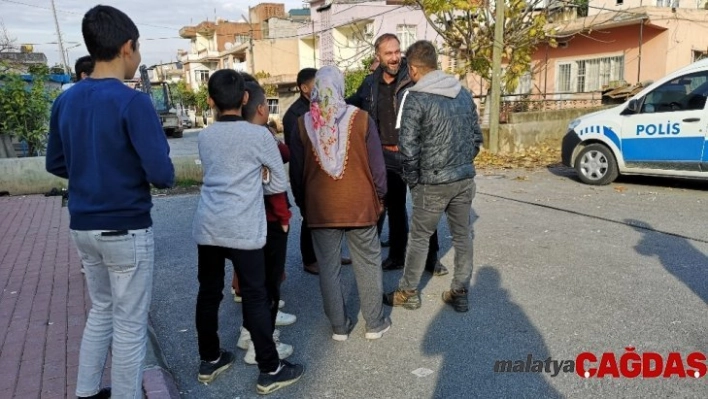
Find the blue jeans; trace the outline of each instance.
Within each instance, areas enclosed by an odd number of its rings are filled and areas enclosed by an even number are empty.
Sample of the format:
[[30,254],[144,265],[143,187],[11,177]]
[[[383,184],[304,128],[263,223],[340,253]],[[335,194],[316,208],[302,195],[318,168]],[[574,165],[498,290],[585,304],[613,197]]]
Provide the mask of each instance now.
[[119,232],[95,231],[71,231],[85,270],[86,283],[92,304],[83,334],[80,351],[78,377],[76,391],[76,396],[91,396],[98,393],[109,350],[112,346],[111,386],[113,399],[143,398],[142,387],[143,364],[146,352],[148,313],[151,301],[154,261],[154,241],[152,228]]

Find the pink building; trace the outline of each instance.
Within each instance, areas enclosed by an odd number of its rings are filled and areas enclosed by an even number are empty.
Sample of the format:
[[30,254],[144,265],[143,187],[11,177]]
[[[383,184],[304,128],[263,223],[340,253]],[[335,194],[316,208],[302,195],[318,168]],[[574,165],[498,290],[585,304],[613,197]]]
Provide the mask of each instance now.
[[361,61],[373,54],[373,41],[382,33],[393,33],[399,37],[403,52],[413,42],[424,39],[440,43],[437,33],[428,24],[421,10],[414,9],[399,0],[361,2],[360,0],[314,0],[310,2],[311,20],[309,26],[303,26],[298,30],[300,67],[320,67],[326,65],[336,65],[343,70],[361,69]]
[[631,84],[656,80],[671,72],[706,56],[708,52],[708,43],[705,39],[708,34],[708,11],[704,9],[689,8],[649,7],[623,8],[617,11],[592,7],[595,2],[591,2],[588,16],[554,24],[552,34],[558,43],[557,49],[541,44],[534,56],[529,88],[531,93],[553,93],[556,99],[572,97],[571,93],[599,93],[603,88],[622,82]]

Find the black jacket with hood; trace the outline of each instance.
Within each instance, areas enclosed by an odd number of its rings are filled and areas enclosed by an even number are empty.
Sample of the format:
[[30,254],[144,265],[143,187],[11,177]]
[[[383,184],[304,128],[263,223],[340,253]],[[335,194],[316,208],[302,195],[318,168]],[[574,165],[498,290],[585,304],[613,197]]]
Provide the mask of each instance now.
[[[383,67],[381,66],[366,77],[356,93],[346,99],[347,103],[368,112],[375,122],[378,128],[380,125],[377,108],[379,93],[379,83],[382,79]],[[409,76],[406,59],[402,58],[400,64],[400,68],[395,80],[395,91],[393,109],[398,112],[401,100],[406,89],[414,84]],[[381,141],[383,145],[395,145],[397,141],[398,137],[386,137],[390,135],[380,131]]]

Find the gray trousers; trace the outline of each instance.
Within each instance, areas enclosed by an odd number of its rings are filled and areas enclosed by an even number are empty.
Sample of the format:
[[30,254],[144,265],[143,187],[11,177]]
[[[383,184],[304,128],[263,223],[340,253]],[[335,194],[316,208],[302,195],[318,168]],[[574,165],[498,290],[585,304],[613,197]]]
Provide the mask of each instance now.
[[367,228],[335,229],[312,229],[313,244],[320,271],[319,279],[325,313],[329,320],[335,334],[348,334],[350,329],[350,321],[347,314],[342,284],[341,271],[341,250],[343,238],[346,235],[359,293],[362,314],[365,321],[367,332],[377,332],[385,328],[387,323],[384,317],[382,300],[383,290],[381,262],[381,246],[375,225]]
[[476,192],[476,186],[473,179],[466,179],[460,181],[446,184],[434,185],[419,184],[411,190],[413,206],[411,228],[406,255],[404,273],[399,283],[399,288],[405,290],[417,289],[424,270],[430,237],[436,229],[443,212],[446,212],[449,229],[452,235],[452,243],[455,250],[454,267],[454,274],[451,288],[456,290],[463,289],[467,290],[471,278],[473,266],[473,236],[472,225],[470,217],[472,201]]

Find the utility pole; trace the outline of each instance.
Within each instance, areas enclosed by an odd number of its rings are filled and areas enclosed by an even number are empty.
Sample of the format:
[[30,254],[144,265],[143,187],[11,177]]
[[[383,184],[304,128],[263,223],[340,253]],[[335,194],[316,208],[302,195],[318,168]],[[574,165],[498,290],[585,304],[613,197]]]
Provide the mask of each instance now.
[[255,75],[256,71],[255,70],[254,56],[253,47],[253,36],[254,30],[251,21],[250,16],[251,8],[249,5],[248,10],[249,16],[247,19],[246,17],[242,15],[243,18],[248,22],[249,26],[249,51],[250,63],[251,75]]
[[499,149],[499,126],[501,99],[501,66],[504,41],[504,16],[505,0],[495,0],[496,10],[492,68],[490,116],[489,149],[492,154],[498,153]]
[[51,4],[52,8],[55,25],[58,37],[58,41],[57,41],[59,48],[59,53],[61,57],[65,72],[68,74],[70,73],[67,60],[67,56],[64,48],[63,43],[62,35],[60,29],[54,0],[51,0]]
[[313,46],[313,68],[317,68],[316,55],[316,50],[317,42],[315,32],[315,22],[313,18],[312,21],[312,26]]

